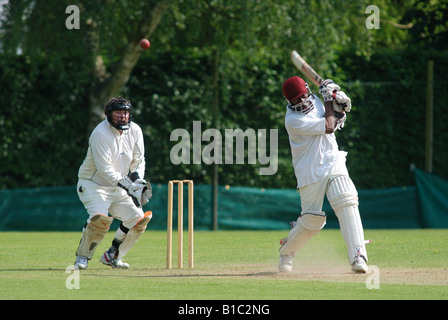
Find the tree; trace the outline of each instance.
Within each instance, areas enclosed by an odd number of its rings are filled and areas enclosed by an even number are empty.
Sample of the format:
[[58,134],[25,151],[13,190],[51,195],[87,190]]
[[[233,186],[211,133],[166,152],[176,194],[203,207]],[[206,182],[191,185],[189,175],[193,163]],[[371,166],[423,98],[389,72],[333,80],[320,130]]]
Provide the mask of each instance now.
[[446,0],[439,1],[417,0],[414,5],[406,14],[403,18],[404,21],[412,21],[413,26],[410,31],[411,37],[411,45],[416,45],[425,48],[433,48],[437,50],[446,49],[448,44],[448,1]]
[[140,1],[116,1],[110,0],[78,1],[80,28],[71,30],[66,27],[66,8],[74,2],[70,1],[49,0],[45,1],[15,0],[4,3],[1,17],[0,74],[0,87],[2,99],[7,102],[0,110],[1,159],[0,184],[1,188],[36,187],[73,184],[76,180],[77,170],[84,157],[89,133],[102,114],[104,103],[110,96],[119,94],[142,51],[137,44],[141,37],[149,37],[154,31],[170,2],[166,0]]
[[[91,25],[90,37],[96,58],[95,75],[96,73],[95,81],[91,89],[89,100],[93,112],[99,116],[102,115],[103,110],[97,106],[103,106],[107,100],[119,93],[128,80],[130,75],[136,64],[142,52],[139,43],[142,38],[149,38],[153,33],[157,26],[160,22],[164,13],[170,4],[170,0],[162,0],[158,1],[134,1],[129,5],[129,1],[118,2],[112,1],[107,1],[106,6],[111,6],[115,7],[118,3],[122,5],[122,16],[116,19],[116,12],[117,8],[108,11],[104,4],[100,7],[106,12],[109,17],[104,17],[101,22],[97,22],[93,14],[95,12],[93,7],[89,8],[88,12],[93,16],[87,21]],[[102,43],[107,43],[111,41],[101,39],[103,34],[116,34],[115,31],[116,26],[105,24],[105,21],[110,21],[114,23],[120,22],[133,25],[124,27],[125,32],[122,35],[123,39],[119,47],[108,55],[116,56],[116,61],[106,65],[100,45]],[[103,30],[99,23],[103,23],[109,31]]]
[[50,68],[58,64],[65,63],[64,59],[75,59],[81,68],[90,70],[91,84],[89,92],[88,107],[90,122],[88,132],[103,114],[103,106],[108,99],[118,94],[126,83],[142,52],[138,42],[143,38],[148,38],[152,35],[170,4],[170,0],[132,1],[97,0],[93,1],[78,1],[77,5],[80,10],[80,30],[68,30],[65,25],[65,20],[68,16],[65,11],[72,1],[50,0],[46,1],[16,0],[8,2],[5,6],[5,13],[4,24],[5,36],[3,42],[3,47],[6,53],[13,56],[18,53],[32,60],[38,57],[48,59]]
[[[68,16],[65,10],[73,2],[68,0],[12,0],[7,3],[0,19],[0,87],[2,98],[15,108],[2,108],[0,115],[1,162],[6,164],[0,170],[1,187],[10,187],[72,184],[76,178],[76,171],[84,155],[90,129],[102,114],[102,107],[109,96],[119,94],[132,98],[136,113],[135,120],[144,122],[143,127],[149,151],[156,145],[157,154],[150,164],[158,181],[166,180],[171,173],[191,175],[198,182],[211,183],[210,166],[169,166],[170,132],[177,128],[190,128],[193,120],[202,120],[207,127],[226,128],[279,129],[279,173],[274,177],[260,177],[255,166],[221,166],[217,168],[223,177],[220,183],[239,184],[254,186],[293,187],[288,140],[283,131],[284,101],[281,92],[282,80],[299,72],[291,64],[289,57],[292,50],[298,50],[319,73],[340,83],[357,79],[355,74],[348,75],[339,65],[345,51],[368,57],[381,47],[398,49],[406,45],[409,30],[398,27],[415,21],[400,19],[416,0],[396,1],[376,1],[381,11],[381,30],[367,30],[365,25],[368,0],[297,0],[250,0],[246,1],[228,0],[149,0],[88,0],[76,2],[80,12],[80,29],[68,30],[64,24]],[[137,43],[142,37],[150,38],[152,45],[150,51],[142,52]],[[51,155],[59,165],[51,169],[52,162],[47,155]],[[363,70],[354,65],[352,73]],[[311,84],[314,93],[318,89]]]

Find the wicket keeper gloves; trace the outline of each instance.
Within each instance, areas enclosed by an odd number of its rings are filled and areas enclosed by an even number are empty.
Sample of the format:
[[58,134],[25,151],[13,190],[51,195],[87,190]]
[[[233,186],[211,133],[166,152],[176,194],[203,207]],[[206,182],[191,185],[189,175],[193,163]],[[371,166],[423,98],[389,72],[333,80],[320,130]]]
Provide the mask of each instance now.
[[152,188],[150,183],[148,182],[147,182],[145,187],[142,189],[141,200],[141,205],[143,206],[151,199],[153,194],[152,193]]
[[125,176],[118,182],[118,186],[124,189],[127,193],[132,199],[135,205],[140,208],[143,205],[147,203],[152,196],[152,189],[150,185],[145,180],[138,177],[138,175],[134,172],[129,176]]

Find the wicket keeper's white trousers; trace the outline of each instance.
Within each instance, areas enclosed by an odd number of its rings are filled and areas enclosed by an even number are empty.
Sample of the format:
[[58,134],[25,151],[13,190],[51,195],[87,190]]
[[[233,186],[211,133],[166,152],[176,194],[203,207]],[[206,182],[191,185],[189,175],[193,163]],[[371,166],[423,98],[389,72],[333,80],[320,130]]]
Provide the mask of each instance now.
[[315,183],[299,188],[300,197],[301,201],[302,212],[311,212],[322,211],[323,203],[326,192],[330,181],[337,176],[343,175],[350,176],[346,167],[346,158],[347,152],[339,151],[338,156],[338,161],[327,176],[323,179]]
[[113,217],[123,222],[123,226],[131,230],[141,218],[145,216],[142,208],[138,208],[123,188],[117,187],[100,186],[89,180],[81,180],[78,181],[77,188],[78,195],[89,215],[88,224],[92,217],[99,214],[108,216],[108,212]]

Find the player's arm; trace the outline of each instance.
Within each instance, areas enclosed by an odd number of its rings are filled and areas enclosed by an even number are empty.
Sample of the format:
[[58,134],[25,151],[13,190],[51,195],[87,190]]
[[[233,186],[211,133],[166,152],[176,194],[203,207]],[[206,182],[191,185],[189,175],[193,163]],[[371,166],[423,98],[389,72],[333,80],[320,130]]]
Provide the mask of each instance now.
[[95,134],[91,136],[90,141],[89,141],[93,159],[98,174],[112,186],[116,186],[118,182],[122,177],[120,173],[115,170],[112,164],[112,151],[110,147],[111,142],[106,137],[101,134]]
[[330,79],[326,79],[319,87],[319,91],[322,95],[324,102],[325,109],[326,129],[326,134],[333,133],[336,129],[340,130],[344,125],[346,118],[345,112],[350,112],[351,106],[351,101],[343,91],[340,91],[340,87],[336,84]]
[[324,118],[325,116],[325,132],[326,134],[330,134],[334,132],[336,125],[336,119],[332,101],[325,101],[324,105],[325,107],[325,113]]
[[119,181],[119,186],[125,189],[132,198],[137,207],[140,207],[146,204],[152,196],[152,188],[150,182],[144,181],[145,171],[145,167],[146,163],[145,158],[145,151],[143,138],[143,134],[139,126],[133,125],[134,129],[136,133],[136,142],[134,146],[132,162],[131,161],[130,168],[131,173],[129,176],[129,180],[125,178]]
[[137,172],[139,175],[139,177],[144,178],[145,174],[145,167],[146,163],[145,158],[145,150],[144,143],[143,134],[140,128],[138,126],[135,130],[137,131],[137,137],[136,142],[134,146],[133,153],[133,157],[132,161],[130,165],[130,171],[133,172]]

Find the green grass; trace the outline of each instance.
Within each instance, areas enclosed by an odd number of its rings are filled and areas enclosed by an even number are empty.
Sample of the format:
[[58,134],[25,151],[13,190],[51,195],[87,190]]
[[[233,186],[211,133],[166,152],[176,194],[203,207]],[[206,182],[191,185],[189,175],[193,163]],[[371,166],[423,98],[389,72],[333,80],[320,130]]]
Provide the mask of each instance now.
[[[128,270],[115,270],[101,264],[98,260],[103,251],[109,247],[115,232],[109,232],[90,262],[88,270],[80,271],[80,289],[67,290],[66,281],[71,274],[66,272],[66,267],[74,263],[74,254],[81,234],[70,232],[0,232],[0,299],[169,299],[254,300],[339,299],[448,299],[448,230],[366,230],[366,237],[374,242],[367,246],[370,264],[378,267],[380,272],[380,289],[367,289],[366,281],[371,274],[361,275],[352,274],[347,262],[345,245],[338,230],[322,230],[294,259],[294,273],[290,275],[281,275],[277,273],[279,239],[286,235],[288,231],[237,231],[195,232],[195,268],[165,270],[166,258],[166,232],[147,230],[140,240],[124,259],[132,267]],[[184,264],[187,265],[187,238],[185,233],[184,248]],[[173,266],[177,265],[175,245]]]

